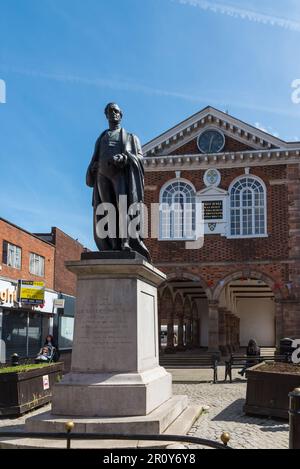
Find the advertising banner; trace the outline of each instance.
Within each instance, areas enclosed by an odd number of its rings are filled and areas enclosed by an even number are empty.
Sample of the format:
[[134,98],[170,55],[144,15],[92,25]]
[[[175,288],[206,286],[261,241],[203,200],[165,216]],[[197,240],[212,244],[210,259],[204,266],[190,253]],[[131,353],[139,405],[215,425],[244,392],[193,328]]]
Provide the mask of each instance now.
[[23,304],[27,304],[34,305],[44,304],[45,298],[45,286],[44,282],[38,281],[40,282],[31,281],[19,280],[18,285],[18,301]]

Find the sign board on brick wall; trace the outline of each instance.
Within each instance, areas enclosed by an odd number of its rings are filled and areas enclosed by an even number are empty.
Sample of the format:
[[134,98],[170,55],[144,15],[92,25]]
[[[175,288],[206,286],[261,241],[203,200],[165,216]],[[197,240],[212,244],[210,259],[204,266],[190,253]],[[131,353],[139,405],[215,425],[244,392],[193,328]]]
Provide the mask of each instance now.
[[24,304],[28,304],[33,305],[43,304],[45,299],[45,286],[44,282],[37,282],[33,281],[19,280],[18,283],[18,301]]
[[228,192],[218,187],[210,186],[201,191],[197,193],[197,201],[203,204],[204,222],[204,231],[205,235],[214,234],[219,234],[226,237],[227,218],[228,210]]
[[54,308],[64,308],[65,304],[65,299],[54,299],[53,304]]

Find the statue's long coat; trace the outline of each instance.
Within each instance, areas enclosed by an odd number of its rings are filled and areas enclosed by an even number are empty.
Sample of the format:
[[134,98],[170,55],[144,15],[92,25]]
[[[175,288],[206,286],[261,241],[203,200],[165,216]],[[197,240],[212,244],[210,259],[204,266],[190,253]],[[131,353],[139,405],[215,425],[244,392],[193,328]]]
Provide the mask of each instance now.
[[[121,127],[121,139],[122,153],[129,152],[128,161],[125,167],[124,176],[127,183],[127,197],[128,207],[135,203],[140,203],[144,201],[144,169],[142,160],[143,156],[141,146],[138,138],[133,134],[127,133],[125,129]],[[99,204],[102,202],[99,192],[97,182],[97,174],[93,173],[92,168],[94,163],[98,161],[101,140],[105,133],[104,131],[96,141],[94,153],[87,171],[86,180],[87,185],[93,188],[93,195],[92,204],[94,208],[94,212]],[[140,237],[136,239],[130,239],[130,245],[132,249],[138,252],[149,260],[150,260],[150,255]],[[94,226],[94,235],[96,244],[100,250],[108,248],[107,242],[97,238],[96,231]],[[94,218],[94,224],[95,226],[95,216]]]

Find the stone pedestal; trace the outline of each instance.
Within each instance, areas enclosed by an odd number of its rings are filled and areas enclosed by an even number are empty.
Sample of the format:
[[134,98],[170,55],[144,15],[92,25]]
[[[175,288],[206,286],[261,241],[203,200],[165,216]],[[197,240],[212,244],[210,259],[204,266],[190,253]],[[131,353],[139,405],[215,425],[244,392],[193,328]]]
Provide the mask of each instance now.
[[[135,253],[120,253],[116,258],[106,258],[107,253],[97,253],[96,257],[66,263],[68,269],[77,275],[77,300],[71,370],[54,388],[52,403],[52,414],[26,420],[27,428],[33,431],[48,429],[54,431],[60,428],[62,418],[74,418],[86,428],[87,419],[93,419],[93,424],[97,426],[96,418],[101,428],[105,430],[105,421],[109,423],[109,430],[118,433],[123,428],[130,429],[130,421],[135,427],[138,416],[140,428],[149,433],[152,412],[159,416],[164,425],[157,425],[158,429],[166,428],[187,406],[187,401],[184,396],[172,398],[172,376],[159,366],[157,299],[157,286],[165,279],[165,275]],[[126,418],[128,425],[120,424],[120,419]],[[164,413],[164,408],[169,410]]]

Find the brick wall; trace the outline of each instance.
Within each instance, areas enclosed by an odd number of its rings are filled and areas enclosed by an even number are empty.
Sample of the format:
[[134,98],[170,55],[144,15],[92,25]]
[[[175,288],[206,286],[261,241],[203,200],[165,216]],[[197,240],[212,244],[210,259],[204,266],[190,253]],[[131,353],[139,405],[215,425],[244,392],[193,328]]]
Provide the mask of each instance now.
[[55,269],[54,282],[55,290],[74,296],[76,295],[76,276],[65,268],[65,261],[75,260],[79,260],[82,252],[83,252],[83,246],[78,242],[57,228],[52,228],[53,241],[55,245]]
[[[270,185],[270,180],[286,179],[286,165],[257,167],[251,168],[251,174],[258,176],[265,182],[267,189],[267,208],[268,238],[238,239],[228,239],[219,235],[209,235],[205,236],[204,246],[199,250],[186,250],[184,242],[172,241],[158,241],[154,239],[147,239],[146,243],[153,259],[154,263],[163,262],[202,262],[240,262],[252,260],[262,260],[275,261],[288,259],[288,192],[287,185]],[[145,201],[148,206],[159,201],[160,188],[168,181],[175,178],[175,171],[171,172],[145,172]],[[222,179],[220,187],[226,190],[234,179],[245,174],[243,168],[236,169],[220,169]],[[195,186],[196,192],[204,189],[203,177],[204,171],[198,170],[196,171],[181,171],[181,177],[190,181]],[[147,190],[148,186],[152,190]]]
[[[20,228],[9,223],[4,220],[0,219],[0,263],[2,267],[0,271],[0,275],[15,280],[20,279],[38,281],[45,281],[45,286],[50,289],[53,289],[54,285],[54,254],[55,250],[54,246],[39,239],[33,235]],[[3,240],[22,248],[22,260],[21,269],[16,269],[3,264]],[[31,252],[39,255],[45,257],[45,276],[42,277],[34,275],[29,272],[29,261]]]

